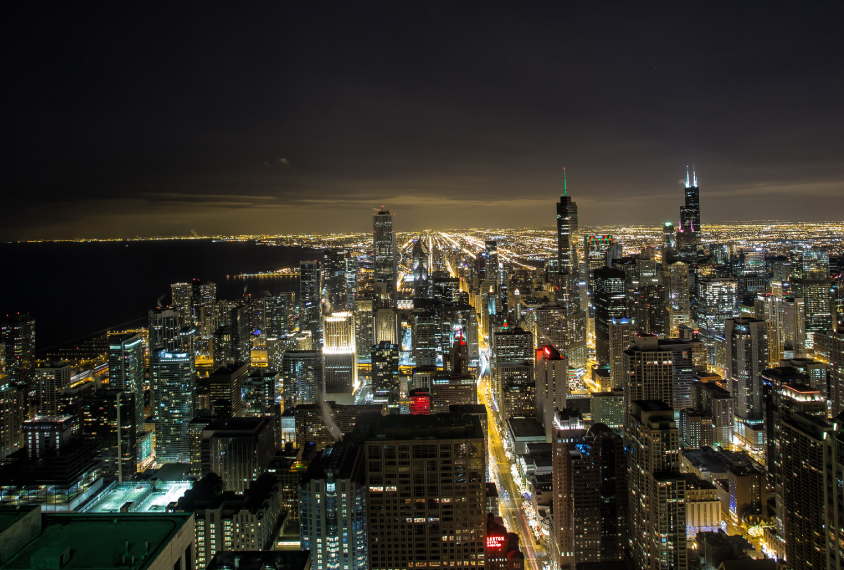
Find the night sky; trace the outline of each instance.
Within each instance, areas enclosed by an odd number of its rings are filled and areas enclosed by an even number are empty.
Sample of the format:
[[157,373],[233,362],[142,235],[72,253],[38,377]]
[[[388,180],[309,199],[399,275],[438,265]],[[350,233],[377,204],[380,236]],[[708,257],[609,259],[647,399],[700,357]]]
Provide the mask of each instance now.
[[678,217],[686,164],[697,165],[703,222],[735,220],[841,220],[844,207],[844,2],[551,3],[307,2],[273,3],[245,9],[238,3],[97,4],[6,2],[0,10],[2,89],[0,239],[100,237],[222,233],[371,231],[371,212],[383,204],[397,215],[397,229],[552,226],[564,168],[584,224],[660,224]]

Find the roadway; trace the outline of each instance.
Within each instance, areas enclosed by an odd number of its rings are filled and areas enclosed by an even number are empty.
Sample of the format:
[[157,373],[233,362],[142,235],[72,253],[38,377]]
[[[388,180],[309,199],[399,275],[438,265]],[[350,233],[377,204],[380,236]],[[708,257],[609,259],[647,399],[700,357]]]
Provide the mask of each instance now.
[[[496,483],[499,495],[499,511],[509,531],[517,533],[520,537],[520,545],[528,567],[534,570],[543,570],[547,557],[544,547],[535,540],[535,536],[529,526],[522,504],[525,500],[519,492],[510,470],[512,463],[508,460],[504,449],[501,431],[503,424],[492,402],[492,397],[488,374],[478,378],[478,398],[480,403],[486,406],[488,415],[487,422],[487,429],[489,444],[488,462],[493,479]],[[479,335],[480,349],[487,350],[483,334]]]

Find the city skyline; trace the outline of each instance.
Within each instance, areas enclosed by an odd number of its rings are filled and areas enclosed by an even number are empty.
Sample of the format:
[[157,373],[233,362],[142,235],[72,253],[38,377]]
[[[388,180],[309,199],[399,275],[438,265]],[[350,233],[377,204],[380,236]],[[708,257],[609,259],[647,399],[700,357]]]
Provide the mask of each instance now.
[[384,205],[399,213],[406,229],[470,227],[536,227],[554,222],[537,218],[543,204],[561,193],[563,166],[583,212],[581,224],[650,224],[673,219],[686,165],[696,164],[708,222],[742,219],[833,220],[844,206],[844,167],[840,164],[841,76],[833,73],[838,5],[733,7],[727,16],[715,6],[594,9],[551,5],[479,11],[463,6],[297,7],[281,4],[264,9],[194,11],[176,7],[166,14],[172,28],[159,29],[159,13],[6,6],[4,20],[15,24],[7,37],[5,105],[12,110],[6,136],[0,240],[167,235],[354,231],[364,215]]

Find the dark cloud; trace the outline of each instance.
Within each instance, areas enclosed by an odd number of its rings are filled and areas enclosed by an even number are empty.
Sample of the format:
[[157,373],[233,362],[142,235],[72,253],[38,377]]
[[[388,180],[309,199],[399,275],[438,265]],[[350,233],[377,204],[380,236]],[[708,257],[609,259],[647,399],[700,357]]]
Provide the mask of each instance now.
[[498,6],[463,3],[355,3],[316,5],[290,2],[249,8],[219,5],[151,7],[7,4],[3,6],[3,167],[0,171],[0,239],[181,233],[230,233],[367,230],[371,208],[385,204],[399,215],[400,228],[551,225],[564,167],[585,223],[656,223],[675,218],[682,197],[676,182],[687,163],[697,165],[705,220],[840,218],[844,208],[844,156],[840,23],[844,6],[839,3],[786,3],[601,5],[561,3]]

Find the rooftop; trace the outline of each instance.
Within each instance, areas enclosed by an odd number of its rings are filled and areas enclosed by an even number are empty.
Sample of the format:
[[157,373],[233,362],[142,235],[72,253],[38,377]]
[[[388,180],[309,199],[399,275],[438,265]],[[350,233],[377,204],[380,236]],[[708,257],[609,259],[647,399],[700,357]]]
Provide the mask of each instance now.
[[122,507],[127,506],[128,512],[135,513],[162,513],[167,512],[167,505],[176,502],[193,486],[193,482],[181,481],[167,481],[154,484],[147,482],[121,483],[114,483],[101,492],[93,501],[83,508],[80,512],[93,513],[120,513]]
[[69,559],[62,565],[62,570],[112,568],[120,565],[124,555],[134,556],[137,563],[133,565],[125,564],[126,570],[141,570],[159,555],[161,551],[192,518],[192,513],[146,514],[42,514],[42,530],[37,537],[5,564],[5,568],[27,570],[36,566],[38,557],[52,556],[54,551],[70,549]]

